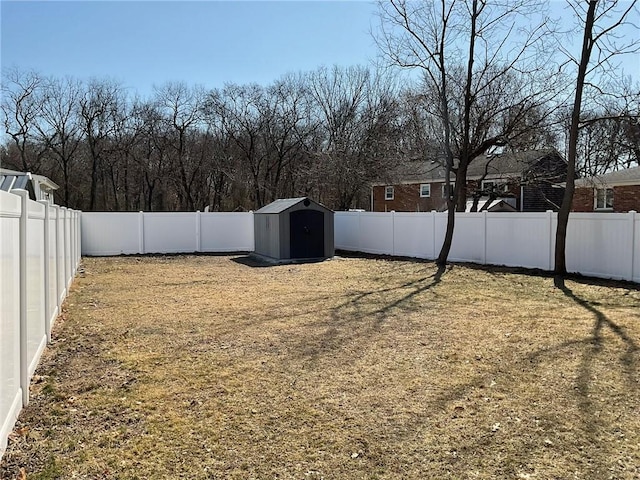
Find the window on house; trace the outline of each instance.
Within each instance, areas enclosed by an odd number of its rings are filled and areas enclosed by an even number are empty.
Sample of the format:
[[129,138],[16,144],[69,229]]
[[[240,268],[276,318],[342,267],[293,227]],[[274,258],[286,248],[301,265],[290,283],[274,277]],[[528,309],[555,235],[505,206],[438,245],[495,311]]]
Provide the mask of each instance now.
[[[447,198],[449,197],[447,188],[446,183],[443,183],[442,186],[442,196],[443,198]],[[453,182],[451,182],[450,186],[452,194],[455,187],[455,183]]]
[[482,192],[488,192],[503,193],[508,191],[508,184],[503,182],[499,182],[494,180],[483,180],[481,186]]
[[420,187],[420,197],[430,197],[430,184],[421,184]]
[[386,186],[385,189],[385,200],[393,200],[394,198],[394,187],[392,186]]
[[613,188],[597,188],[595,196],[595,210],[613,209]]

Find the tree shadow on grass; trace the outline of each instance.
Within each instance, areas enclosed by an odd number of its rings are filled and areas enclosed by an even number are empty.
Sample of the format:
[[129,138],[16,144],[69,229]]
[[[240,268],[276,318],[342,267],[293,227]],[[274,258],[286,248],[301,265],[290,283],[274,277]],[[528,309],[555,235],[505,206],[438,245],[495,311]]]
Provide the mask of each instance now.
[[384,318],[384,315],[394,308],[396,308],[406,303],[416,296],[438,285],[441,281],[443,275],[446,271],[446,267],[439,266],[434,274],[427,277],[402,284],[398,286],[390,287],[372,291],[359,293],[352,298],[341,304],[333,308],[333,312],[336,313],[348,306],[353,305],[357,306],[368,301],[371,296],[410,288],[414,289],[397,299],[384,304],[368,314]]
[[608,328],[622,341],[625,346],[625,352],[621,358],[621,365],[625,374],[632,384],[637,384],[638,381],[636,377],[638,368],[636,355],[640,348],[636,342],[628,335],[624,328],[615,323],[596,307],[594,303],[579,297],[566,285],[564,278],[557,276],[554,279],[554,285],[560,290],[570,299],[593,315],[595,321],[592,331],[591,337],[584,340],[589,342],[592,347],[585,352],[585,356],[581,368],[581,375],[579,379],[578,387],[582,393],[588,391],[588,380],[590,375],[591,365],[604,346],[603,330]]
[[[411,301],[421,294],[437,286],[441,281],[443,276],[450,267],[439,266],[433,274],[423,278],[384,288],[352,294],[346,300],[330,309],[330,314],[326,320],[316,323],[320,327],[324,327],[324,331],[313,338],[306,337],[307,347],[302,349],[307,360],[313,362],[326,355],[330,355],[352,341],[364,342],[372,336],[378,333],[388,316],[394,309],[405,308],[419,308],[418,306],[410,307]],[[396,298],[395,293],[409,289],[409,291]]]
[[[528,478],[536,474],[536,463],[553,455],[563,455],[566,461],[574,463],[587,478],[607,478],[618,465],[611,461],[610,454],[618,454],[616,443],[605,440],[620,426],[614,416],[633,415],[632,401],[619,406],[606,399],[607,392],[601,393],[593,383],[598,377],[598,368],[607,361],[602,356],[604,349],[611,346],[612,340],[604,334],[608,328],[622,343],[619,367],[616,363],[605,366],[612,369],[621,368],[627,383],[624,388],[627,393],[637,393],[638,379],[638,344],[627,332],[624,327],[616,323],[597,307],[598,303],[580,297],[562,282],[558,287],[571,300],[591,314],[594,319],[592,330],[583,338],[567,340],[549,348],[544,348],[521,357],[512,364],[498,363],[488,370],[473,376],[463,383],[448,389],[429,401],[432,408],[416,415],[410,420],[414,425],[430,424],[437,428],[443,423],[454,422],[458,415],[466,415],[469,398],[489,390],[486,378],[502,378],[497,388],[504,395],[523,395],[515,386],[521,375],[530,376],[532,383],[538,379],[533,370],[544,363],[553,365],[557,359],[575,356],[579,359],[575,380],[571,382],[573,389],[565,393],[567,397],[577,394],[577,408],[581,413],[583,439],[579,431],[566,434],[571,421],[571,413],[536,407],[537,397],[523,398],[520,411],[514,409],[510,413],[524,414],[523,419],[537,418],[543,429],[537,432],[534,426],[522,429],[523,435],[505,441],[498,430],[492,431],[489,424],[468,424],[464,436],[456,437],[456,431],[443,429],[442,444],[453,446],[464,457],[469,459],[464,467],[451,463],[451,468],[459,473],[483,466],[494,474],[506,478]],[[512,449],[499,462],[487,463],[489,454],[506,448]],[[444,463],[456,460],[447,455],[431,445],[431,452]],[[578,455],[572,454],[572,449],[582,449],[586,444],[586,451]],[[602,412],[605,402],[609,409],[619,408],[617,412]],[[411,428],[400,428],[407,435],[414,434]],[[507,416],[498,409],[494,414],[498,418]],[[551,401],[541,398],[543,405],[551,405]],[[622,397],[612,392],[612,400]],[[556,453],[549,453],[555,443]],[[478,410],[484,407],[472,403]],[[507,423],[506,430],[515,427]],[[554,436],[557,430],[559,440]]]

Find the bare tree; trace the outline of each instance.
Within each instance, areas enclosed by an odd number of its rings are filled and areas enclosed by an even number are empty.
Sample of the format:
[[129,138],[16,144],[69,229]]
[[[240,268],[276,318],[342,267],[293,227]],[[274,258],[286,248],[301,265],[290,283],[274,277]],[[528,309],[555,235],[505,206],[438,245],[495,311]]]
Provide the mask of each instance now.
[[394,82],[389,76],[375,75],[367,67],[334,68],[321,68],[308,74],[309,88],[315,107],[320,140],[314,153],[315,175],[310,176],[334,197],[329,202],[342,211],[357,205],[363,192],[373,179],[378,178],[390,164],[389,152],[394,142],[392,138],[397,132],[397,121],[399,117],[399,104]]
[[[582,108],[578,133],[576,151],[576,173],[584,177],[591,177],[622,168],[627,168],[640,163],[640,94],[640,85],[636,93],[630,92],[625,93],[623,98],[616,98],[597,106],[589,105]],[[567,133],[570,131],[571,115],[570,110],[563,120]],[[567,149],[569,143],[567,138],[566,145]]]
[[6,70],[3,70],[2,79],[2,98],[1,107],[3,115],[3,123],[5,132],[12,140],[19,153],[21,163],[17,167],[23,170],[38,173],[41,160],[46,148],[38,148],[34,151],[35,144],[34,140],[36,123],[41,112],[42,90],[46,81],[38,73],[31,71],[22,71],[16,68]]
[[300,75],[289,75],[281,78],[268,87],[265,92],[266,103],[263,110],[262,139],[265,150],[269,153],[265,169],[263,182],[269,195],[266,200],[271,201],[281,196],[291,196],[295,194],[295,188],[293,171],[304,153],[307,137],[310,131],[310,108],[307,93],[307,88]]
[[255,84],[242,86],[233,84],[227,84],[222,91],[216,90],[210,93],[207,104],[207,113],[209,117],[209,122],[217,121],[222,125],[234,148],[234,155],[243,169],[248,171],[250,187],[248,192],[252,198],[253,206],[259,208],[266,203],[266,194],[264,184],[262,180],[263,172],[268,161],[267,154],[261,144],[261,135],[263,118],[264,98],[263,88]]
[[[555,272],[558,276],[558,281],[566,272],[566,238],[569,215],[575,188],[576,165],[579,131],[581,127],[581,112],[585,90],[591,87],[596,89],[600,95],[604,90],[590,81],[589,76],[602,71],[603,66],[612,67],[612,59],[620,54],[637,51],[639,46],[637,39],[618,44],[615,40],[615,30],[626,23],[630,14],[635,8],[636,0],[624,2],[616,0],[603,1],[593,0],[582,2],[575,0],[568,3],[582,26],[583,36],[581,52],[579,61],[566,51],[570,62],[578,67],[575,83],[575,92],[571,116],[567,156],[568,168],[564,198],[558,216],[555,246]],[[592,54],[595,48],[597,52],[596,61],[592,63]]]
[[[543,113],[538,119],[547,118],[544,113],[555,94],[540,53],[549,30],[550,21],[544,14],[544,2],[521,0],[507,0],[491,2],[484,0],[441,0],[437,2],[397,0],[379,1],[380,27],[377,39],[381,51],[391,64],[407,68],[419,68],[423,74],[425,97],[440,125],[439,132],[446,172],[446,185],[449,192],[447,231],[437,262],[440,266],[446,263],[451,246],[455,222],[455,210],[464,210],[467,194],[467,169],[473,160],[493,147],[508,144],[523,135],[524,118],[532,118],[529,112],[535,109]],[[450,184],[450,173],[456,174],[454,189]]]
[[175,165],[177,170],[178,195],[180,199],[181,208],[189,210],[195,210],[197,201],[193,187],[194,183],[201,174],[202,159],[190,152],[189,148],[190,144],[188,140],[191,134],[200,128],[203,117],[203,109],[205,97],[204,90],[200,87],[189,88],[185,83],[179,82],[177,83],[168,83],[155,90],[155,99],[159,109],[172,132],[170,144],[173,152]]
[[121,86],[113,81],[94,79],[86,85],[84,92],[79,101],[79,110],[80,120],[90,164],[90,184],[88,209],[93,210],[97,208],[98,195],[100,186],[99,182],[103,167],[102,163],[105,157],[109,152],[109,139],[113,132],[113,109],[117,107],[120,94]]
[[78,115],[79,103],[82,93],[82,85],[78,80],[68,77],[63,79],[55,78],[50,78],[44,87],[39,115],[39,121],[34,124],[42,143],[46,146],[54,161],[57,171],[61,171],[64,205],[71,206],[71,180],[74,167],[78,160],[77,153],[82,140],[81,133],[81,127]]
[[167,125],[157,107],[152,101],[136,101],[133,106],[132,115],[136,124],[137,136],[137,141],[132,152],[132,159],[141,173],[140,188],[143,195],[142,208],[149,211],[165,209],[166,183],[170,165],[167,152],[169,148],[168,135],[166,131]]

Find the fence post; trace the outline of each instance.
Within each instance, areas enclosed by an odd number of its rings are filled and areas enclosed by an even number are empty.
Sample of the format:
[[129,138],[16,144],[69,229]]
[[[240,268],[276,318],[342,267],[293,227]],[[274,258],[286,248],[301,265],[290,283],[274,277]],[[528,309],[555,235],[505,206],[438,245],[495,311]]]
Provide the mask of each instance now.
[[57,213],[55,226],[56,232],[56,275],[57,289],[56,291],[57,297],[56,301],[59,313],[61,313],[62,302],[65,294],[64,279],[60,277],[64,277],[64,254],[63,256],[64,241],[60,239],[60,232],[61,226],[62,211],[62,207],[56,206],[56,213]]
[[77,252],[77,256],[76,261],[79,267],[80,263],[82,254],[81,253],[82,241],[81,237],[82,229],[82,211],[78,211],[78,216],[77,225],[78,229],[77,234],[77,246],[78,244]]
[[547,225],[549,242],[548,243],[548,266],[547,270],[550,271],[554,270],[555,267],[554,263],[553,248],[554,244],[553,225],[553,210],[546,210],[547,218]]
[[78,215],[76,210],[72,210],[71,225],[71,229],[72,233],[71,237],[72,243],[72,275],[74,278],[77,271],[77,260],[76,262],[77,254],[77,233],[78,229],[77,220]]
[[51,343],[51,317],[53,313],[50,308],[51,301],[50,294],[50,284],[51,280],[50,261],[50,205],[47,200],[40,200],[37,202],[43,204],[45,208],[44,231],[44,274],[45,284],[44,288],[45,308],[45,330],[47,338],[47,342]]
[[431,210],[432,226],[432,255],[431,260],[435,260],[436,258],[436,212],[435,210]]
[[69,254],[70,274],[70,278],[74,278],[73,277],[75,273],[74,259],[75,251],[74,252],[75,245],[74,238],[75,234],[74,225],[74,211],[70,209],[68,210],[69,218]]
[[140,254],[144,254],[145,252],[144,237],[144,212],[140,210],[139,215],[139,219],[138,223],[139,229],[138,236],[139,246],[138,250]]
[[71,281],[70,255],[69,234],[69,209],[66,207],[62,207],[63,215],[63,240],[64,238],[63,247],[64,273],[64,280],[66,292],[66,297],[68,294]]
[[391,222],[392,240],[391,251],[391,255],[395,255],[395,210],[391,210]]
[[20,307],[20,343],[19,347],[20,355],[20,384],[22,396],[22,404],[26,407],[29,402],[28,352],[27,309],[27,251],[28,217],[28,201],[29,199],[27,190],[17,189],[13,191],[21,197],[21,212],[19,224],[20,248],[19,268],[20,272],[20,297],[19,301]]
[[630,232],[630,270],[628,280],[633,282],[634,278],[635,250],[635,241],[636,243],[635,234],[635,223],[636,211],[632,210],[628,212]]
[[487,237],[488,233],[487,228],[487,210],[484,210],[481,212],[483,221],[482,223],[483,233],[483,243],[482,260],[482,264],[486,265],[487,263],[487,242],[488,244]]
[[357,234],[358,242],[357,249],[358,251],[362,251],[361,226],[361,216],[362,212],[357,212],[357,216],[358,220],[357,229],[358,227]]
[[201,213],[198,209],[198,211],[196,211],[196,223],[195,227],[196,239],[196,252],[201,252]]

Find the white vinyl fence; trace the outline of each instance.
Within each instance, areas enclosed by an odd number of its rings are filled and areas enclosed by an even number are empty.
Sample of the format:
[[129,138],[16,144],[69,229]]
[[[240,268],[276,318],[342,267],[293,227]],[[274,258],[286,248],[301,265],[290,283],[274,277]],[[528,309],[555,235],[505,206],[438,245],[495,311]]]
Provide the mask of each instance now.
[[17,194],[0,191],[0,414],[0,458],[6,449],[8,436],[14,425],[20,410],[29,403],[29,385],[43,349],[51,338],[51,328],[59,313],[80,261],[80,212],[49,204],[45,201],[37,202],[28,199],[28,192],[16,189]]
[[104,256],[125,254],[215,252],[238,252],[254,250],[253,214],[249,212],[231,213],[207,212],[166,212],[162,213],[148,212],[84,212],[82,216],[82,254],[90,256]]
[[[553,270],[557,214],[550,212],[540,213],[457,213],[453,241],[449,259],[453,261],[512,266]],[[567,232],[567,271],[597,277],[628,280],[640,283],[640,213],[571,213]],[[446,233],[447,213],[413,213],[335,212],[335,245],[337,249],[429,259],[436,259]]]
[[[82,213],[82,254],[95,256],[128,254],[214,252],[241,252],[254,250],[253,213],[113,213]],[[457,213],[454,237],[449,259],[453,261],[537,268],[549,271],[554,269],[554,249],[557,215],[551,211],[539,213]],[[632,212],[623,214],[607,213],[571,213],[567,239],[567,270],[589,276],[629,280],[640,283],[640,214]],[[335,212],[335,245],[337,249],[429,259],[437,258],[445,234],[447,213],[413,213]]]

